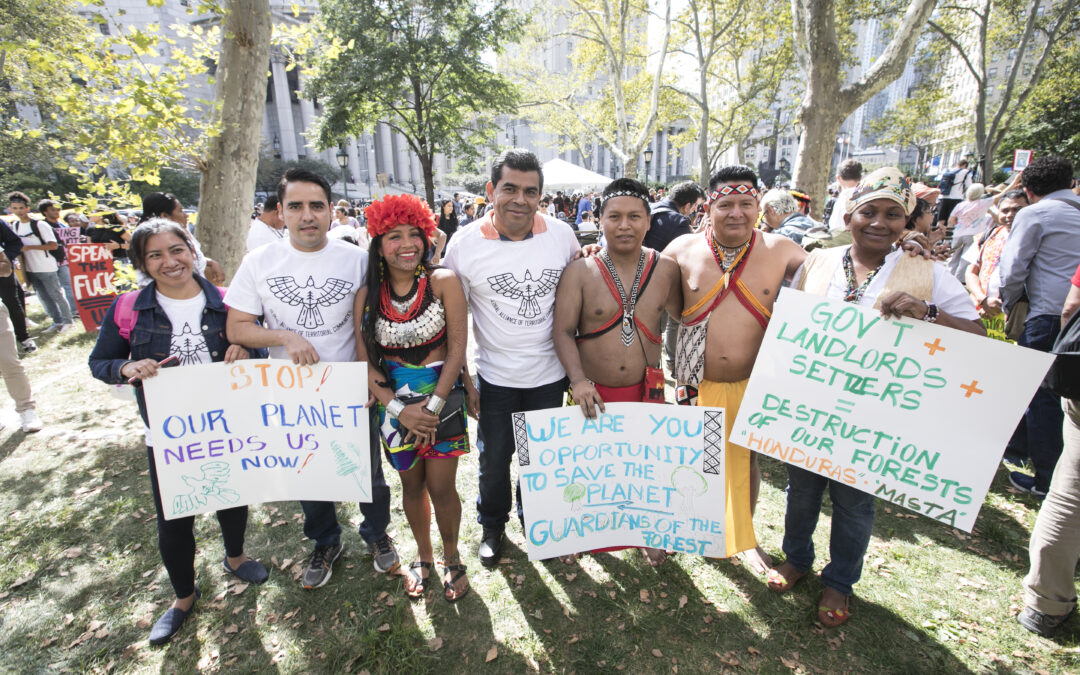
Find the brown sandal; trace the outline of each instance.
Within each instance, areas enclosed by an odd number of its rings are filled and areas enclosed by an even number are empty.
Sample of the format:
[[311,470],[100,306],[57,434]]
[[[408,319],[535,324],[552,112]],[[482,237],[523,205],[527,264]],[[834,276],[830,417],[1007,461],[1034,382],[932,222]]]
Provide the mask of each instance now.
[[832,628],[838,627],[844,624],[851,618],[852,614],[850,607],[851,596],[848,595],[844,597],[844,606],[837,608],[831,608],[819,603],[817,614],[818,621],[827,627]]

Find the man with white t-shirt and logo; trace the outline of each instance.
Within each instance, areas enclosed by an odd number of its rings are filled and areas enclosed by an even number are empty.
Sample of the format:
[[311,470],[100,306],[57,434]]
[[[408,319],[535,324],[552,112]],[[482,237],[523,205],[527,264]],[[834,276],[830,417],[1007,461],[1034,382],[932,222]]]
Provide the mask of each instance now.
[[[459,276],[470,305],[476,341],[480,399],[478,521],[484,529],[479,551],[480,562],[487,567],[497,564],[512,502],[510,464],[515,448],[511,413],[561,406],[567,386],[566,374],[554,350],[552,332],[555,291],[564,268],[579,251],[578,241],[569,225],[537,212],[543,186],[542,168],[536,155],[524,149],[503,151],[495,160],[486,192],[493,209],[457,232],[450,242],[444,264]],[[519,519],[524,521],[519,488],[517,498]]]
[[[319,361],[346,362],[356,361],[356,339],[352,309],[355,295],[366,280],[368,253],[347,243],[327,238],[332,213],[330,184],[318,174],[294,167],[285,173],[278,186],[278,209],[289,235],[283,240],[263,246],[245,256],[224,299],[229,308],[226,331],[230,342],[254,348],[268,347],[271,358],[288,359],[299,365],[313,365]],[[301,501],[305,515],[304,534],[316,542],[301,584],[309,590],[324,585],[331,577],[332,565],[345,549],[333,502]],[[359,503],[364,520],[358,529],[373,556],[377,572],[391,572],[398,567],[398,556],[386,531],[389,521],[389,489],[383,476],[378,443],[371,443],[372,503]]]

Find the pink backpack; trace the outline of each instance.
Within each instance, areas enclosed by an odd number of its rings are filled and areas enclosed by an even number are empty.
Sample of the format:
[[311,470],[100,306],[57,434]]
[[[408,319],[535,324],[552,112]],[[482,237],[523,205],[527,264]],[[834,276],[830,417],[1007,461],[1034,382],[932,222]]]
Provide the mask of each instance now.
[[[113,311],[113,318],[118,330],[120,336],[124,339],[130,341],[130,333],[136,324],[138,316],[138,311],[133,309],[134,304],[141,289],[121,294],[117,298]],[[228,289],[222,287],[217,288],[223,299]]]

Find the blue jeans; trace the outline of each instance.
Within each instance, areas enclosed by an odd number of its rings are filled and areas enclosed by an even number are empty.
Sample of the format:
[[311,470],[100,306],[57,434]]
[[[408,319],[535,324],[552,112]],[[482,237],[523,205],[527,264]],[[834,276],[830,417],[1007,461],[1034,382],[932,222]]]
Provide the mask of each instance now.
[[64,293],[73,318],[78,317],[78,310],[72,287],[71,278],[68,266],[64,265],[59,267],[57,274],[60,285]]
[[[374,405],[369,412],[369,440],[372,481],[372,502],[359,502],[359,507],[364,519],[359,527],[359,535],[369,544],[373,544],[384,536],[390,521],[390,491],[382,470],[382,457],[377,420]],[[310,501],[300,501],[305,517],[303,529],[305,536],[316,542],[316,546],[335,546],[340,542],[341,528],[336,516],[336,510],[333,502]]]
[[58,272],[32,272],[26,271],[26,276],[35,290],[41,303],[52,320],[54,324],[71,324],[73,320],[71,312],[60,284]]
[[[533,388],[513,388],[492,384],[479,377],[480,406],[479,433],[477,442],[479,463],[479,494],[477,499],[478,521],[485,529],[504,529],[512,505],[510,464],[516,448],[512,426],[512,413],[558,407],[562,405],[568,382],[565,377],[555,382]],[[520,522],[524,523],[519,483],[517,489],[517,514]]]
[[[1062,452],[1063,444],[1062,432],[1064,420],[1060,397],[1040,386],[1034,395],[1025,413],[1008,444],[1007,448],[1011,453],[1022,457],[1026,454],[1030,459],[1035,471],[1035,488],[1041,491],[1048,491],[1056,464]],[[1018,345],[1044,352],[1049,352],[1060,330],[1060,317],[1056,315],[1028,316],[1018,341]]]
[[815,558],[813,535],[820,513],[824,491],[828,486],[833,508],[830,541],[830,561],[822,571],[821,578],[825,585],[845,595],[853,594],[853,586],[860,578],[864,558],[871,535],[874,517],[874,496],[839,482],[792,465],[787,465],[788,479],[784,537],[782,547],[788,562],[798,570],[805,573],[811,570]]

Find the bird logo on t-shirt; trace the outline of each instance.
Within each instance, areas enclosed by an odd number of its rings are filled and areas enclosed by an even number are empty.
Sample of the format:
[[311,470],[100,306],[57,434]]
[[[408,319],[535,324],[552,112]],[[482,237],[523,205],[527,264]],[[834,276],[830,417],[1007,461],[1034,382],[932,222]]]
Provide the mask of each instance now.
[[313,329],[323,325],[324,321],[319,307],[331,307],[347,297],[353,286],[352,282],[335,278],[329,278],[318,287],[310,275],[305,285],[300,286],[292,275],[268,278],[268,284],[275,297],[287,304],[293,306],[299,305],[301,309],[297,319],[297,325],[307,329]]
[[198,364],[202,362],[201,353],[208,353],[205,338],[201,332],[195,333],[190,324],[185,322],[180,332],[172,335],[170,353],[177,356],[180,365]]
[[538,281],[533,279],[530,271],[526,269],[523,281],[517,280],[514,274],[509,272],[491,276],[486,279],[493,291],[511,299],[520,299],[521,302],[517,313],[527,319],[533,318],[541,314],[541,309],[537,300],[549,293],[557,287],[561,274],[561,270],[551,269],[543,270]]

